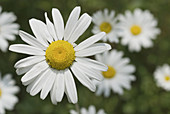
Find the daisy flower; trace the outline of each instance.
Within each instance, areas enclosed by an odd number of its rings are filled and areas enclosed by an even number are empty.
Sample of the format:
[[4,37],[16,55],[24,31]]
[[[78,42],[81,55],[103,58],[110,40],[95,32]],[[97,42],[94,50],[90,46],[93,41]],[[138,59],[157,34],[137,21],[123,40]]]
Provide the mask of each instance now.
[[153,46],[152,39],[155,39],[158,34],[160,34],[160,29],[158,28],[156,28],[158,22],[157,21],[151,13],[147,10],[143,11],[140,9],[136,9],[135,8],[134,13],[129,12],[131,11],[126,11],[124,16],[122,15],[119,16],[119,21],[120,21],[118,25],[119,27],[117,28],[121,29],[121,32],[118,34],[122,37],[121,42],[122,45],[128,45],[128,49],[132,52],[133,51],[139,52],[140,51],[142,47],[147,48],[151,47]]
[[156,81],[158,87],[161,87],[167,91],[170,91],[170,66],[168,64],[164,64],[162,67],[158,67],[155,71],[154,73],[154,77]]
[[13,110],[13,109],[15,105],[18,101],[18,99],[15,95],[17,92],[18,94],[19,88],[20,87],[15,86],[15,82],[11,77],[13,76],[10,74],[6,74],[2,79],[1,76],[1,72],[0,74],[0,114],[5,114],[5,109],[9,110]]
[[93,14],[93,20],[94,26],[92,30],[92,33],[97,34],[95,33],[104,32],[106,33],[106,37],[105,37],[102,39],[105,43],[108,39],[109,42],[114,42],[118,43],[118,33],[119,31],[117,27],[117,18],[115,16],[115,11],[113,11],[113,10],[109,13],[108,9],[104,9],[103,13],[102,11],[97,11],[97,12]]
[[128,58],[122,58],[123,54],[123,52],[119,52],[115,50],[110,51],[112,52],[106,52],[101,55],[96,55],[95,58],[99,61],[104,63],[108,65],[108,70],[106,71],[101,72],[101,74],[104,78],[104,80],[102,82],[94,81],[95,82],[97,87],[98,87],[96,93],[98,95],[102,95],[100,94],[104,93],[104,96],[107,97],[110,95],[110,90],[121,95],[123,94],[123,88],[128,89],[132,88],[130,83],[135,80],[135,76],[131,74],[135,71],[135,67],[133,65],[129,65],[130,59]]
[[[90,105],[88,109],[82,108],[80,110],[80,114],[102,114],[106,114],[103,109],[101,109],[97,112],[96,113],[96,109],[92,104],[91,107]],[[74,110],[72,110],[71,109],[70,114],[79,114],[79,113]]]
[[3,50],[1,51],[6,52],[8,47],[8,45],[9,45],[7,40],[13,41],[13,39],[14,41],[16,37],[14,36],[18,34],[19,25],[13,22],[16,21],[17,18],[16,17],[12,12],[3,12],[2,14],[2,8],[0,5],[0,50]]
[[101,43],[95,43],[106,35],[102,32],[90,37],[77,45],[75,42],[85,31],[89,26],[91,22],[91,17],[85,13],[79,18],[80,12],[80,7],[75,7],[71,13],[66,24],[65,29],[63,19],[59,10],[55,8],[52,9],[52,16],[54,24],[49,20],[46,13],[45,14],[46,24],[41,21],[36,19],[32,19],[29,21],[30,25],[35,37],[25,32],[21,31],[20,30],[19,34],[22,40],[29,45],[21,44],[16,44],[10,46],[9,50],[20,53],[27,54],[32,56],[26,58],[19,61],[15,64],[16,71],[18,75],[25,74],[21,80],[24,85],[28,85],[27,91],[33,96],[41,91],[40,98],[44,100],[50,91],[52,103],[56,104],[61,101],[65,92],[68,98],[71,103],[77,103],[77,92],[75,82],[73,76],[74,75],[81,83],[92,91],[95,91],[96,87],[92,82],[91,79],[101,80],[103,78],[98,75],[97,71],[107,71],[107,66],[101,63],[91,59],[87,58],[88,57],[105,51],[111,49],[111,47],[109,44]]

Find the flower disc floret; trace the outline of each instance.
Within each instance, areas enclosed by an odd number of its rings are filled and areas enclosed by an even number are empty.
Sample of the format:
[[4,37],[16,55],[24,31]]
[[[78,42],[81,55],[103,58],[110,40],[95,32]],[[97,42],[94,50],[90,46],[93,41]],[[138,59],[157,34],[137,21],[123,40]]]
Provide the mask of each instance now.
[[103,77],[108,78],[113,78],[115,76],[116,72],[116,71],[112,66],[108,66],[108,70],[106,72],[102,72],[103,76]]
[[73,45],[66,41],[60,40],[56,41],[55,41],[50,44],[46,51],[46,60],[49,65],[53,68],[57,69],[58,70],[63,70],[71,66],[73,62],[75,59],[75,52],[73,46]]
[[106,33],[109,33],[112,29],[112,28],[111,24],[107,22],[103,22],[100,26],[100,30]]
[[165,80],[168,81],[170,81],[170,76],[168,74],[166,77],[165,75]]
[[133,25],[130,30],[132,31],[130,32],[134,35],[139,35],[140,34],[142,30],[140,26],[136,25]]

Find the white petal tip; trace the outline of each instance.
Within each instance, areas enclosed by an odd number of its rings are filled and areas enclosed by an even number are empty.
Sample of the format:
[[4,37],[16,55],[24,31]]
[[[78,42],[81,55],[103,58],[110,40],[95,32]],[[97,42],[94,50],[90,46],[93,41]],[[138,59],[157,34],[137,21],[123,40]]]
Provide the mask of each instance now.
[[76,10],[80,10],[82,8],[80,6],[76,6],[75,8]]
[[74,104],[75,104],[78,102],[76,101],[71,102]]
[[92,17],[86,13],[82,14],[87,17],[85,18],[89,18],[89,20],[92,20]]
[[52,102],[52,104],[57,105],[57,102]]
[[56,8],[52,8],[52,12],[56,12],[55,11],[59,12],[60,11]]
[[111,46],[108,44],[104,44],[106,45],[106,49],[109,50],[111,49]]
[[106,33],[105,32],[101,32],[102,35],[106,35]]
[[95,92],[96,90],[96,88],[94,88],[90,91]]
[[47,97],[42,96],[39,97],[43,100]]
[[10,45],[9,48],[10,51],[12,51],[11,48],[12,45]]

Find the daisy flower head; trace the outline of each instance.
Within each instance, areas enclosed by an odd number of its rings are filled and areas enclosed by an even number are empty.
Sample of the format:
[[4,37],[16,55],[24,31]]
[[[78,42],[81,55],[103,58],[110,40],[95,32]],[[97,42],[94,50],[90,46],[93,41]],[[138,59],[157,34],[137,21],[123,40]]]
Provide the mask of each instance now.
[[109,97],[110,93],[110,90],[121,95],[123,94],[123,88],[127,89],[131,89],[131,81],[134,81],[136,79],[134,75],[131,74],[135,72],[135,67],[133,65],[129,65],[130,59],[128,58],[122,58],[123,54],[123,52],[119,51],[113,50],[110,52],[106,52],[101,55],[96,55],[95,58],[99,61],[105,63],[107,66],[108,64],[108,70],[106,71],[101,72],[101,74],[104,78],[104,80],[102,82],[94,81],[97,87],[96,95],[101,95],[103,92],[105,97]]
[[[104,110],[102,109],[101,109],[97,112],[96,113],[96,108],[92,105],[90,105],[88,109],[82,108],[80,110],[80,114],[102,114],[106,114]],[[78,112],[74,110],[70,110],[70,114],[79,114]]]
[[102,63],[96,61],[88,58],[87,57],[112,49],[110,45],[105,43],[95,43],[106,35],[104,32],[99,33],[90,37],[77,45],[75,42],[85,31],[89,26],[91,22],[91,17],[85,13],[79,18],[80,12],[80,7],[75,7],[71,13],[69,17],[65,27],[62,16],[59,10],[55,8],[52,9],[52,16],[54,24],[48,18],[46,12],[45,14],[46,24],[39,20],[35,19],[31,19],[29,22],[30,25],[35,37],[25,32],[21,31],[20,30],[19,34],[22,40],[29,45],[21,44],[17,44],[11,45],[9,49],[12,51],[25,54],[32,55],[32,56],[23,59],[17,62],[14,67],[18,70],[15,71],[20,75],[25,73],[21,80],[24,85],[28,85],[27,91],[33,96],[41,91],[40,98],[44,100],[50,91],[52,103],[56,104],[62,100],[64,93],[66,93],[68,100],[72,103],[77,103],[77,92],[75,82],[73,76],[74,75],[81,83],[92,91],[95,91],[95,86],[92,82],[91,79],[101,80],[103,78],[95,72],[100,71],[107,71],[107,66]]
[[115,16],[115,11],[113,11],[113,10],[109,13],[108,9],[104,9],[103,13],[102,11],[97,11],[97,12],[93,14],[93,20],[94,26],[92,30],[92,33],[97,34],[95,33],[104,32],[106,33],[106,37],[105,37],[102,39],[105,43],[108,39],[109,42],[113,42],[118,43],[118,35],[119,29],[117,27],[117,18]]
[[160,66],[155,70],[154,75],[154,77],[156,81],[158,87],[160,87],[166,90],[166,91],[170,91],[170,66],[167,64],[162,65],[164,66]]
[[15,86],[15,82],[12,78],[12,75],[10,74],[6,74],[2,79],[1,74],[0,72],[0,114],[5,114],[5,109],[9,110],[13,110],[13,109],[15,105],[18,101],[18,98],[14,95],[19,92],[19,87],[17,86]]
[[153,46],[152,39],[155,39],[158,34],[160,34],[160,29],[156,27],[158,23],[157,21],[151,13],[147,10],[143,11],[140,9],[135,9],[133,13],[128,10],[125,13],[125,15],[119,15],[119,21],[118,28],[122,31],[118,34],[122,37],[121,42],[122,45],[128,45],[128,49],[132,52],[134,51],[138,52],[140,51],[142,47],[147,48],[151,47]]
[[2,8],[0,5],[0,50],[4,52],[6,52],[8,48],[8,44],[9,45],[7,40],[13,41],[13,39],[14,41],[16,37],[14,36],[18,34],[19,25],[13,22],[16,21],[17,18],[16,17],[13,13],[14,12],[2,12]]

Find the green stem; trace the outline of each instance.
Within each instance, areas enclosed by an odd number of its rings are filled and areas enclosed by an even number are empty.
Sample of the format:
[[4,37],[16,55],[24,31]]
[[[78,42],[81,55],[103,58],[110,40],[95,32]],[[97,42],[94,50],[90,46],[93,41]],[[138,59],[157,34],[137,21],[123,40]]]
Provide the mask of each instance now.
[[80,114],[79,104],[77,103],[76,102],[75,106],[77,113]]

